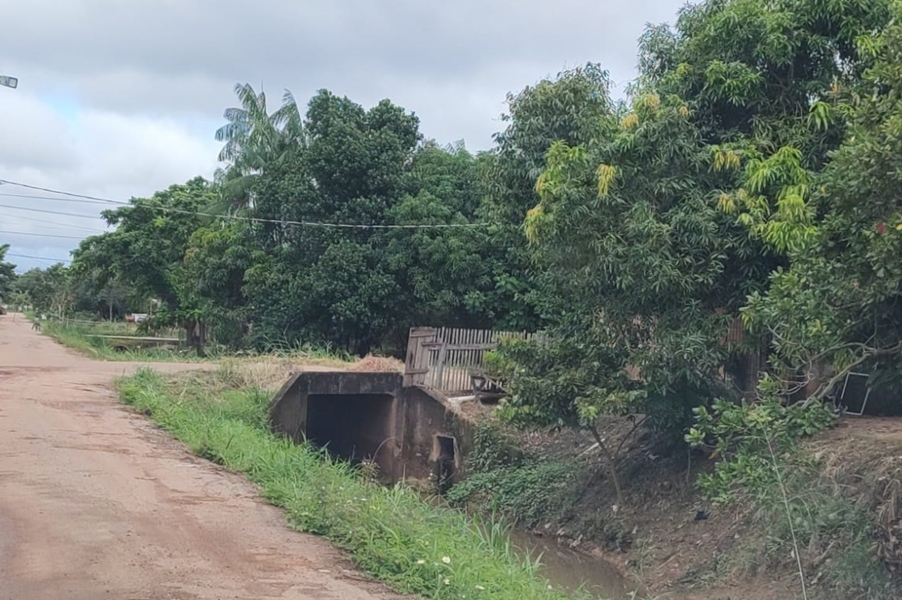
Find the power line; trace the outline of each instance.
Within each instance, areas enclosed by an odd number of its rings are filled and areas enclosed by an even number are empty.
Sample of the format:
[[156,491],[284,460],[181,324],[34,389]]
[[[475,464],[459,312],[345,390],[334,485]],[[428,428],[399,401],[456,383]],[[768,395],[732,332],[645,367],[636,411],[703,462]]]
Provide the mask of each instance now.
[[126,202],[112,200],[86,195],[51,189],[12,181],[3,179],[0,179],[0,184],[6,184],[33,190],[45,192],[54,194],[63,195],[75,198],[87,199],[106,203],[117,204],[129,204]]
[[[255,223],[267,223],[272,224],[347,229],[439,229],[488,227],[491,223],[418,224],[407,225],[389,224],[358,224],[303,221],[272,219],[225,214],[219,214],[197,211],[190,211],[168,207],[154,206],[142,206],[147,209],[180,214],[234,220]],[[126,206],[138,206],[130,203],[46,188],[15,182],[10,180],[0,179],[0,183],[82,199]],[[39,212],[48,212],[52,214],[66,214],[36,209],[24,209]]]
[[13,253],[6,253],[5,256],[15,258],[25,258],[29,259],[47,261],[55,263],[71,263],[71,260],[67,259],[57,259],[46,257],[33,256],[29,255],[24,255]]
[[7,193],[0,193],[0,196],[5,197],[10,197],[26,199],[42,200],[46,200],[64,202],[93,203],[102,203],[106,204],[109,202],[98,200],[75,198],[63,198],[48,196]]
[[0,230],[0,234],[9,234],[13,235],[22,236],[45,237],[50,238],[69,239],[80,240],[84,239],[83,237],[73,236],[60,235],[25,232],[20,232],[4,230]]
[[0,204],[0,208],[4,208],[16,210],[20,210],[46,214],[52,214],[64,216],[76,217],[92,219],[97,219],[101,217],[92,215],[86,215],[75,213],[33,208],[27,207],[22,207],[10,205]]
[[54,221],[39,219],[33,217],[20,215],[16,215],[13,217],[17,220],[33,222],[52,226],[59,229],[76,229],[96,234],[105,233],[103,231],[92,228],[84,227],[75,225],[63,224]]

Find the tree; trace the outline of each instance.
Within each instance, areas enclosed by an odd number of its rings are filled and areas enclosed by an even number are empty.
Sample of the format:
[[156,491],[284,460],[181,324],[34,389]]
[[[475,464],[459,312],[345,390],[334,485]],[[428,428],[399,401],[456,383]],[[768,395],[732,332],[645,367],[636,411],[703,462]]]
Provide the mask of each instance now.
[[15,285],[16,291],[26,295],[35,311],[42,313],[54,313],[60,317],[67,312],[71,304],[69,269],[60,262],[45,269],[33,268],[17,278]]
[[192,236],[209,219],[199,213],[216,199],[217,190],[214,185],[199,177],[180,185],[174,185],[145,199],[132,199],[130,205],[105,211],[103,215],[109,225],[117,227],[115,231],[87,238],[79,246],[74,255],[72,268],[77,273],[93,273],[98,292],[116,280],[125,284],[141,299],[159,299],[163,307],[155,319],[161,324],[179,325],[185,329],[189,345],[201,352],[206,335],[204,317],[194,297],[194,282],[184,277],[184,258]]
[[785,222],[786,236],[796,242],[787,246],[791,266],[773,274],[769,293],[753,295],[745,316],[749,325],[772,334],[778,364],[792,374],[827,364],[832,365],[834,375],[821,382],[812,397],[820,400],[852,369],[875,372],[879,379],[899,381],[902,376],[902,310],[898,301],[902,291],[902,200],[902,140],[899,135],[902,113],[897,100],[902,90],[902,30],[897,21],[880,35],[860,42],[876,59],[873,67],[865,75],[860,97],[852,97],[846,106],[848,127],[844,143],[830,155],[830,163],[813,183],[813,209]]
[[729,177],[711,168],[711,157],[685,105],[677,99],[648,95],[635,99],[631,112],[621,119],[612,110],[605,120],[604,135],[582,147],[556,143],[548,153],[547,168],[536,184],[540,200],[527,216],[526,231],[542,273],[538,279],[542,308],[549,321],[545,337],[530,344],[517,343],[502,351],[511,392],[506,411],[514,420],[544,424],[555,423],[586,427],[595,437],[611,469],[613,481],[619,489],[616,452],[602,441],[596,424],[603,415],[645,413],[656,426],[678,429],[690,419],[692,408],[725,391],[719,372],[735,349],[724,343],[732,311],[743,301],[747,283],[727,270],[744,248],[743,230],[711,202],[711,193]]
[[255,254],[250,245],[251,238],[248,226],[245,222],[234,222],[226,226],[218,223],[199,229],[192,234],[184,259],[184,270],[179,271],[182,279],[180,289],[190,290],[193,302],[198,307],[216,340],[233,348],[243,346],[248,330],[248,305],[243,289],[246,271],[254,264]]
[[68,284],[72,311],[76,313],[86,313],[99,318],[113,320],[118,317],[124,316],[129,310],[129,304],[130,288],[116,279],[111,280],[103,285],[99,285],[92,279],[81,273],[77,275],[70,273]]
[[[309,103],[305,125],[309,141],[268,166],[261,177],[254,216],[271,220],[254,229],[255,244],[267,253],[248,270],[245,289],[258,336],[264,342],[322,341],[363,354],[385,339],[405,308],[398,303],[398,287],[386,264],[387,233],[369,226],[387,225],[391,209],[403,199],[408,181],[408,173],[419,138],[417,118],[386,100],[368,110],[346,99],[321,90]],[[310,225],[282,224],[278,221],[304,222]]]
[[458,225],[454,227],[427,229],[394,229],[388,235],[387,264],[399,286],[399,303],[407,307],[396,327],[397,345],[402,346],[406,341],[407,328],[417,325],[489,328],[500,315],[492,300],[495,282],[493,276],[502,257],[491,253],[492,248],[476,214],[481,201],[480,158],[474,157],[461,145],[443,148],[429,141],[417,150],[410,171],[409,193],[389,212],[389,220],[396,225]]
[[497,321],[500,329],[535,330],[542,321],[532,293],[534,286],[530,258],[522,228],[526,212],[538,203],[535,183],[546,167],[546,154],[553,144],[560,141],[572,146],[586,144],[600,136],[604,120],[612,108],[608,88],[608,74],[595,64],[588,64],[582,67],[562,72],[556,77],[525,88],[518,94],[508,94],[508,111],[502,118],[507,127],[495,136],[495,145],[485,168],[486,202],[479,212],[481,220],[494,224],[486,232],[486,250],[492,256],[504,257],[494,265],[495,293],[489,304],[498,308]]
[[219,155],[219,160],[228,163],[226,167],[218,171],[217,178],[222,196],[229,210],[243,210],[253,205],[253,187],[263,169],[291,150],[305,145],[305,137],[300,114],[294,97],[287,89],[284,94],[282,106],[271,115],[267,112],[266,97],[263,91],[256,93],[249,84],[236,84],[235,92],[241,104],[240,108],[235,107],[226,109],[223,117],[229,122],[216,130],[215,139],[225,143]]
[[805,168],[817,170],[825,161],[828,152],[842,140],[843,122],[833,118],[831,109],[839,92],[856,84],[870,59],[859,52],[857,40],[883,28],[889,22],[891,0],[853,0],[846,2],[825,2],[821,0],[780,0],[768,4],[752,0],[708,0],[682,9],[674,30],[666,26],[649,27],[640,41],[640,78],[637,88],[665,96],[674,94],[691,103],[692,114],[706,143],[714,145],[731,144],[768,155],[787,145],[802,152]]
[[0,302],[6,302],[12,292],[16,277],[15,271],[16,265],[5,261],[5,257],[10,245],[0,245]]
[[862,74],[873,60],[859,45],[890,22],[892,0],[853,0],[849,2],[824,2],[820,0],[783,0],[767,4],[752,0],[710,0],[682,9],[674,31],[667,26],[649,27],[640,43],[641,77],[635,88],[663,96],[676,95],[685,101],[704,141],[715,155],[715,168],[735,172],[735,179],[721,190],[720,206],[738,217],[753,238],[763,241],[766,247],[745,257],[744,264],[754,281],[779,267],[788,267],[787,245],[796,241],[789,235],[787,221],[797,220],[795,214],[811,213],[811,178],[825,166],[829,153],[840,145],[846,128],[842,107],[843,99],[859,87]]

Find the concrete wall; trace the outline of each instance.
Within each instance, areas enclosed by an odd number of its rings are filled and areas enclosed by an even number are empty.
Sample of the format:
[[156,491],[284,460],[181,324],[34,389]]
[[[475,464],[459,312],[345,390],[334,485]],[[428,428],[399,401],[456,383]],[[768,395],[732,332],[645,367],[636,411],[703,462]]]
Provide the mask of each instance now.
[[472,433],[467,421],[455,412],[444,398],[420,387],[402,387],[402,375],[393,373],[316,372],[294,374],[283,386],[270,404],[270,417],[273,430],[287,435],[299,443],[308,439],[314,444],[327,446],[334,454],[346,459],[372,459],[379,465],[381,474],[386,482],[405,480],[433,481],[441,472],[458,478],[464,475],[464,458],[472,447]]
[[404,409],[405,414],[402,456],[406,477],[421,480],[436,476],[436,463],[441,455],[437,435],[454,438],[454,468],[457,478],[465,476],[465,463],[464,458],[472,448],[472,432],[468,422],[455,412],[444,398],[421,387],[403,388],[405,404]]
[[294,375],[283,385],[270,404],[270,420],[273,431],[285,434],[298,443],[308,440],[318,445],[324,445],[336,455],[346,459],[373,460],[379,465],[381,474],[389,480],[396,480],[400,467],[399,462],[403,416],[398,402],[402,380],[400,373],[301,372]]

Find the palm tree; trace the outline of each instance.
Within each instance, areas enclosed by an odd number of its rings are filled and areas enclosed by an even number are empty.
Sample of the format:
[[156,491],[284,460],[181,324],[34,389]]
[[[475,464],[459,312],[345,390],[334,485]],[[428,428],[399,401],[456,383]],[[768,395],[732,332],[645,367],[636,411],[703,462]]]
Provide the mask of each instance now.
[[224,117],[228,122],[216,131],[215,140],[225,142],[218,159],[227,165],[217,170],[216,179],[220,186],[223,203],[220,209],[236,211],[245,209],[253,205],[253,184],[267,164],[278,159],[291,149],[304,146],[306,142],[302,120],[296,101],[290,91],[286,90],[283,95],[282,106],[271,115],[267,113],[265,92],[256,93],[250,84],[236,84],[235,92],[241,104],[241,108],[233,107],[225,110]]

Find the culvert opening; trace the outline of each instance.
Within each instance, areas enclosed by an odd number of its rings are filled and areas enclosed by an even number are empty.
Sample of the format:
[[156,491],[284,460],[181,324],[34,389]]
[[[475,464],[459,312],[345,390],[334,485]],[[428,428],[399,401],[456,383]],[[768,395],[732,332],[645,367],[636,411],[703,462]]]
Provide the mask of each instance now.
[[456,470],[455,438],[451,436],[437,434],[434,441],[436,458],[435,469],[435,474],[437,487],[440,494],[446,493],[455,482]]
[[309,395],[307,403],[306,437],[314,445],[325,448],[332,456],[357,464],[363,461],[374,461],[382,473],[390,473],[391,444],[394,396],[386,394],[360,394],[356,395]]

